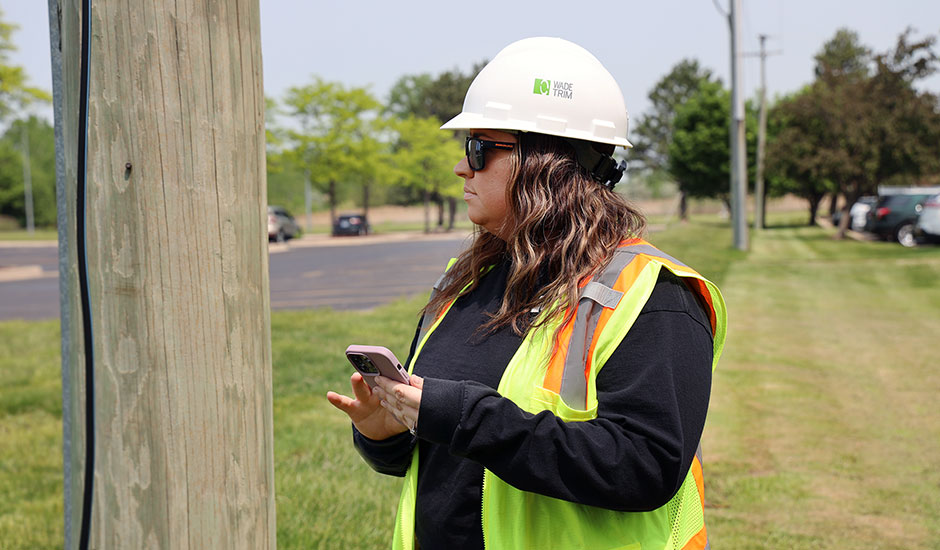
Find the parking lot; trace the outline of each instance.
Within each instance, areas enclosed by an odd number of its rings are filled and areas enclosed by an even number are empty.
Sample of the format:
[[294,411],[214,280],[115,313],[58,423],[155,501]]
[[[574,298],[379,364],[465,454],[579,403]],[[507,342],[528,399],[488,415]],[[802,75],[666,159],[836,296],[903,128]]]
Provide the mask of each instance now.
[[[301,309],[319,307],[331,307],[337,309],[369,309],[403,296],[426,292],[441,273],[448,259],[459,253],[468,237],[468,233],[455,232],[425,235],[421,233],[400,233],[359,237],[333,238],[323,235],[312,235],[296,240],[269,245],[270,259],[269,268],[272,309]],[[59,318],[58,250],[53,243],[0,243],[0,320],[21,319],[33,320]]]

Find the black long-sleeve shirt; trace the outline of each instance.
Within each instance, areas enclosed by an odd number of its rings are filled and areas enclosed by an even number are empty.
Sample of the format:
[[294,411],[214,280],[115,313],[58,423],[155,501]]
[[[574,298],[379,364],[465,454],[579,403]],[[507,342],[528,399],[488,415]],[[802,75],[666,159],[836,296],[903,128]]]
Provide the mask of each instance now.
[[549,412],[529,414],[495,391],[504,370],[523,339],[508,328],[484,335],[478,329],[500,305],[510,266],[501,263],[488,273],[472,293],[459,299],[425,344],[413,371],[425,379],[416,438],[407,432],[380,442],[371,440],[354,431],[354,443],[362,455],[378,472],[404,476],[415,444],[420,448],[415,530],[422,548],[483,548],[481,510],[483,467],[519,489],[574,502],[625,511],[644,511],[661,507],[674,495],[684,480],[702,434],[711,384],[712,336],[706,313],[682,281],[664,269],[651,296],[632,328],[597,376],[598,417],[587,422],[564,422]]

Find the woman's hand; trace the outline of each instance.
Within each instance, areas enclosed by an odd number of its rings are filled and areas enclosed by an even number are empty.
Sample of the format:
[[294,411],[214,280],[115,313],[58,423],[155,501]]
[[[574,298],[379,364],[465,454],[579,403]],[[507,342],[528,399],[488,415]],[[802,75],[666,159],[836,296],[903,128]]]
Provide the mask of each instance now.
[[[386,439],[412,428],[415,424],[405,425],[402,420],[383,405],[380,397],[385,391],[378,387],[374,392],[359,373],[353,373],[350,380],[355,399],[331,391],[327,393],[327,398],[331,404],[348,415],[356,428],[361,434],[370,439],[379,440]],[[384,383],[410,388],[403,384],[397,384],[383,377],[377,377],[380,384]],[[418,403],[420,403],[420,388],[423,381],[418,377],[411,377],[419,385],[415,388],[418,392]],[[417,417],[417,408],[407,416],[416,423]]]
[[410,385],[397,382],[382,376],[376,377],[377,387],[373,390],[373,394],[379,396],[381,406],[392,415],[414,435],[417,426],[421,397],[423,389],[423,378],[412,375],[410,379]]

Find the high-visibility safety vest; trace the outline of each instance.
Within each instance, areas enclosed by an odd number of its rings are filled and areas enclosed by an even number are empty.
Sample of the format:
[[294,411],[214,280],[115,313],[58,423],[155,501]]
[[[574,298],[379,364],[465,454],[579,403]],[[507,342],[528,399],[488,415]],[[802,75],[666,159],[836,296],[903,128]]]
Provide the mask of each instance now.
[[[718,361],[725,340],[726,310],[718,288],[692,269],[638,238],[622,242],[608,266],[582,285],[576,312],[553,340],[562,318],[529,332],[504,371],[497,392],[532,414],[548,409],[565,421],[587,421],[596,417],[598,406],[595,382],[598,373],[626,335],[651,294],[663,267],[680,277],[706,307],[713,334],[713,370]],[[485,547],[494,549],[675,550],[707,549],[709,545],[704,519],[704,487],[700,448],[678,493],[666,505],[648,512],[622,512],[574,503],[516,489],[488,470],[484,469],[482,519]],[[393,550],[414,550],[414,514],[417,488],[418,452],[416,447],[404,481],[396,521]],[[451,301],[435,319],[428,314],[423,321],[416,350],[409,367],[410,372],[427,339],[453,305]]]

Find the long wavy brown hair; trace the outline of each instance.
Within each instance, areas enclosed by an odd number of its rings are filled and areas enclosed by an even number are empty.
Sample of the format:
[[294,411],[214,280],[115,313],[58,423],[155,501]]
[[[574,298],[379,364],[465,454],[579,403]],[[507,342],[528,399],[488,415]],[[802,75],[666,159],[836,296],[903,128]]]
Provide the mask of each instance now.
[[[437,313],[455,298],[473,291],[490,266],[508,259],[511,267],[501,305],[481,329],[488,332],[509,326],[519,336],[563,314],[572,315],[578,298],[578,285],[609,261],[614,250],[623,239],[640,236],[646,229],[645,217],[619,194],[592,180],[590,176],[577,162],[573,148],[563,139],[542,134],[519,133],[519,146],[512,151],[510,180],[506,189],[509,214],[504,223],[509,231],[499,231],[510,236],[505,241],[480,227],[476,229],[472,243],[459,257],[448,273],[444,287],[423,310]],[[530,315],[533,310],[542,311],[545,315]]]

